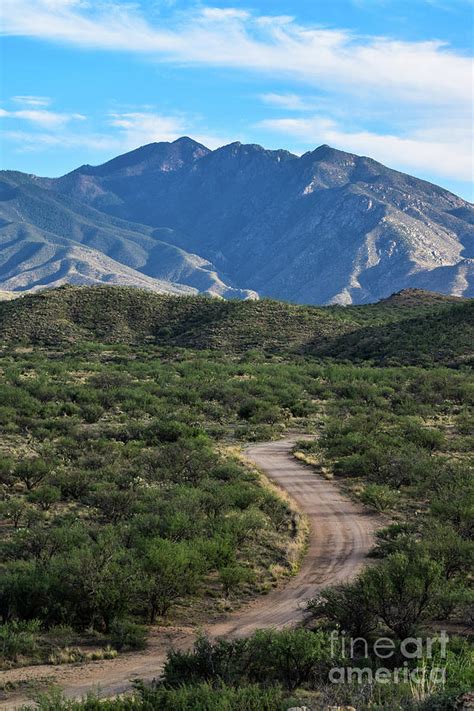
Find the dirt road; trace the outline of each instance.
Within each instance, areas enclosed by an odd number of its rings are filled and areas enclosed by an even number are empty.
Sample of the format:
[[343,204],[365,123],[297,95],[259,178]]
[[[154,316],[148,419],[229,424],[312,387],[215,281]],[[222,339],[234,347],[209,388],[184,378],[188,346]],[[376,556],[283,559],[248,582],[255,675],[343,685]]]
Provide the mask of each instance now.
[[[295,501],[308,518],[310,529],[307,553],[299,572],[286,586],[275,590],[242,609],[207,627],[206,631],[210,637],[228,636],[234,637],[247,635],[260,628],[293,626],[302,621],[305,615],[305,602],[323,587],[350,579],[360,570],[372,545],[376,519],[342,495],[334,484],[320,477],[310,468],[298,462],[291,456],[292,438],[279,441],[253,445],[247,448],[246,456]],[[151,636],[149,647],[144,652],[122,655],[116,659],[75,666],[35,666],[0,673],[0,682],[48,678],[62,688],[68,697],[76,698],[98,689],[103,696],[115,695],[130,688],[130,680],[136,678],[150,680],[158,675],[171,642],[176,647],[190,647],[193,642],[192,630],[175,634],[167,640],[160,634]],[[1,709],[10,711],[27,700],[18,696],[0,704]]]

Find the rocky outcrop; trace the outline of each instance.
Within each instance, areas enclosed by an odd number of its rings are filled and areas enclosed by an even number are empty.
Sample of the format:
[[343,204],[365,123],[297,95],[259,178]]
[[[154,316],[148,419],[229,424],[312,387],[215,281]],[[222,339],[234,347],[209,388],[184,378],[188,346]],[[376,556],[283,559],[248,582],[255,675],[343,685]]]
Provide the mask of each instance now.
[[[29,241],[32,229],[44,231],[88,246],[152,279],[172,282],[227,298],[255,298],[257,294],[296,302],[320,304],[371,303],[406,288],[417,288],[461,296],[474,296],[474,206],[440,187],[390,169],[373,160],[322,146],[299,157],[283,150],[271,151],[258,146],[234,143],[212,151],[187,137],[173,142],[147,145],[96,167],[84,166],[59,179],[42,179],[16,174],[2,175],[7,184],[0,212],[5,224],[0,233]],[[63,216],[53,221],[31,205],[35,198]],[[15,211],[7,209],[13,200]]]

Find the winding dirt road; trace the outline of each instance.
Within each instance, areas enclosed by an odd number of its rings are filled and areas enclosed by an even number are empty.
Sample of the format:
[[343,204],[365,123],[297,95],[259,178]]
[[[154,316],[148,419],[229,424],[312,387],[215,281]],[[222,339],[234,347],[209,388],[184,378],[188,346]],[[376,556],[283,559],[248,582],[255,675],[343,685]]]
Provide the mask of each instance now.
[[[292,457],[293,438],[279,441],[253,445],[246,449],[245,456],[292,498],[309,521],[310,531],[307,552],[299,572],[283,587],[277,589],[219,621],[209,625],[205,630],[211,638],[245,636],[260,628],[293,626],[303,621],[305,614],[305,602],[323,587],[348,580],[360,570],[372,545],[376,519],[344,496],[334,484],[319,476],[309,467],[302,464]],[[101,695],[112,696],[130,689],[132,678],[151,680],[159,674],[170,644],[177,648],[186,648],[192,646],[195,634],[191,630],[173,633],[167,640],[162,633],[152,635],[149,646],[144,652],[120,655],[117,659],[87,663],[83,665],[35,666],[0,673],[0,683],[47,679],[62,688],[68,697],[78,698],[92,691],[98,691]],[[1,703],[0,709],[10,711],[28,699],[17,696]]]

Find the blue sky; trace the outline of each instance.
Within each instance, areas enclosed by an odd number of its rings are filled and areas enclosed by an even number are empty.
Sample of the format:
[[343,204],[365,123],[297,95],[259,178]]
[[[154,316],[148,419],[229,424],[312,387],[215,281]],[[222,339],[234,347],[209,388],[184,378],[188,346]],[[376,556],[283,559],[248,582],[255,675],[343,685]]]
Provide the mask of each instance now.
[[473,0],[214,0],[198,2],[182,0],[2,0],[2,77],[0,102],[1,166],[42,175],[58,176],[84,163],[96,164],[145,143],[189,135],[213,148],[237,140],[302,153],[326,142],[340,149],[370,156],[386,164],[442,185],[472,200],[472,62]]

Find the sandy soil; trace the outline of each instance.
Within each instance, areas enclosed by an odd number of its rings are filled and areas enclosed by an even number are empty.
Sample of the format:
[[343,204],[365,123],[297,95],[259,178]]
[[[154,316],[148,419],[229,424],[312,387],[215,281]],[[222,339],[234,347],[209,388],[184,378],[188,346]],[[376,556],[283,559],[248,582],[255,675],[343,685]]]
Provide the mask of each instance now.
[[[246,456],[276,484],[288,493],[306,515],[310,526],[308,549],[299,572],[284,586],[207,626],[204,631],[212,638],[223,636],[234,637],[247,635],[260,628],[293,626],[303,621],[305,616],[305,603],[323,587],[351,579],[360,570],[373,543],[373,534],[377,524],[376,518],[344,496],[334,484],[318,476],[312,469],[293,458],[290,452],[295,440],[287,439],[279,441],[253,445],[247,448]],[[194,630],[168,630],[153,630],[148,648],[142,652],[122,655],[115,659],[76,665],[41,665],[0,672],[0,682],[34,681],[46,678],[63,689],[68,697],[79,698],[89,692],[96,691],[105,696],[112,696],[130,689],[132,679],[151,680],[159,675],[168,648],[186,648],[192,646],[195,636]],[[10,711],[28,700],[27,696],[16,694],[0,704],[1,709]]]

